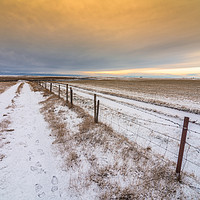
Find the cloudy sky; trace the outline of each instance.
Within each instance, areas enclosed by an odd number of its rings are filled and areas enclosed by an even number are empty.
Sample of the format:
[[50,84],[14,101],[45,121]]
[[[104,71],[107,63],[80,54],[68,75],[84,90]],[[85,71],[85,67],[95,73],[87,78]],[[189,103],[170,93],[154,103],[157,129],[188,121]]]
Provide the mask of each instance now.
[[101,75],[123,75],[172,76],[200,77],[200,0],[0,0],[0,73],[8,72],[15,73],[55,73]]

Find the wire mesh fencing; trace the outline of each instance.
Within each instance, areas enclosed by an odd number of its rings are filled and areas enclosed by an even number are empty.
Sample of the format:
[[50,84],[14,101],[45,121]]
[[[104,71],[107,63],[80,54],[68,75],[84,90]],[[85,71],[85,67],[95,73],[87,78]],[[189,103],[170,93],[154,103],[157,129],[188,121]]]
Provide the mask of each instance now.
[[[99,121],[113,128],[113,130],[146,149],[153,154],[160,154],[162,161],[169,160],[176,163],[178,158],[179,149],[181,134],[183,127],[183,120],[178,119],[155,112],[151,110],[132,105],[129,103],[119,101],[104,95],[97,95],[97,97],[100,101]],[[183,158],[182,171],[189,173],[190,177],[194,176],[196,180],[200,182],[200,132],[198,131],[200,124],[190,120]],[[88,113],[93,116],[94,114],[94,92],[82,90],[76,87],[73,87],[73,103],[83,108]],[[39,83],[45,88],[50,90],[51,87],[52,92],[67,100],[67,95],[68,97],[70,87],[66,86],[66,84],[50,83]],[[67,87],[69,91],[66,91]]]

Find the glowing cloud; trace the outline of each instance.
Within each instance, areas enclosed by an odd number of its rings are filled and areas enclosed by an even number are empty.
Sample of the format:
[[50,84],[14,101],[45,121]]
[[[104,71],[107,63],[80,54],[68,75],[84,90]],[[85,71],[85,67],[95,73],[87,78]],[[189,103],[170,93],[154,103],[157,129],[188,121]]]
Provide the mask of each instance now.
[[183,63],[190,53],[193,56],[200,51],[200,0],[183,0],[179,1],[169,0],[165,1],[161,0],[153,0],[149,1],[143,0],[60,0],[0,0],[0,71],[27,72],[57,72],[102,71],[113,71],[114,74],[126,74],[136,66],[138,68],[158,68],[162,65],[172,65],[176,68],[176,63]]

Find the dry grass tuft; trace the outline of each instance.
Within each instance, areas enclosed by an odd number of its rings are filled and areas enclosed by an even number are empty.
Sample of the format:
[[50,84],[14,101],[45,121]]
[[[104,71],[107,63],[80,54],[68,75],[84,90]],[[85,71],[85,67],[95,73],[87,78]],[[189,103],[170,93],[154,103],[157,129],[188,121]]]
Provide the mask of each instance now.
[[5,155],[1,154],[0,155],[0,161],[2,161],[5,157]]
[[65,162],[68,168],[73,168],[74,165],[78,165],[78,159],[79,157],[77,153],[73,151],[69,152],[69,153],[67,157],[66,162]]
[[[4,120],[0,122],[0,148],[1,148],[5,145],[11,143],[7,141],[5,141],[6,139],[6,135],[3,133],[6,131],[8,131],[12,129],[8,129],[8,128],[11,123],[12,122],[8,119],[4,119]],[[0,154],[0,161],[2,161],[5,157],[5,155],[4,154]]]
[[20,84],[17,89],[16,93],[17,97],[21,92],[24,85],[24,82]]
[[41,92],[42,91],[43,96],[46,97],[47,97],[52,94],[49,90],[44,88],[41,86],[40,86],[35,82],[33,82],[29,81],[30,87],[31,85],[31,90],[35,92]]
[[62,102],[63,103],[61,99],[59,99],[56,95],[52,95],[44,101],[40,103],[43,104],[43,109],[42,107],[41,111],[44,115],[45,116],[45,120],[49,122],[51,128],[54,135],[57,139],[57,141],[62,142],[64,141],[64,136],[67,135],[66,124],[60,120],[59,115],[58,117],[55,113],[56,107],[55,105],[59,102],[60,102],[62,106]]
[[12,122],[8,119],[4,119],[4,120],[0,122],[0,133],[5,131],[9,126],[11,123]]

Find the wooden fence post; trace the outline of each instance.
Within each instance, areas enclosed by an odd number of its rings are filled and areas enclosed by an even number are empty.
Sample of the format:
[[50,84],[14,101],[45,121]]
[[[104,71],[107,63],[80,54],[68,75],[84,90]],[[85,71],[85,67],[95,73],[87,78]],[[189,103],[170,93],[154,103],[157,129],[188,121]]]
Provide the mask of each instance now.
[[45,83],[45,90],[46,88],[46,81]]
[[52,92],[52,83],[50,83],[50,92]]
[[60,84],[59,86],[58,95],[60,99]]
[[186,117],[185,116],[184,121],[182,132],[181,143],[180,142],[179,154],[177,163],[176,172],[178,176],[178,180],[180,180],[180,175],[182,162],[184,151],[185,144],[186,140],[187,133],[189,121],[189,119],[190,118]]
[[71,87],[70,88],[70,96],[71,106],[73,106],[73,91]]
[[94,121],[96,124],[96,94],[94,94]]
[[66,105],[68,102],[68,84],[66,84]]
[[99,110],[99,100],[97,101],[97,105],[96,118],[96,123],[98,123]]

